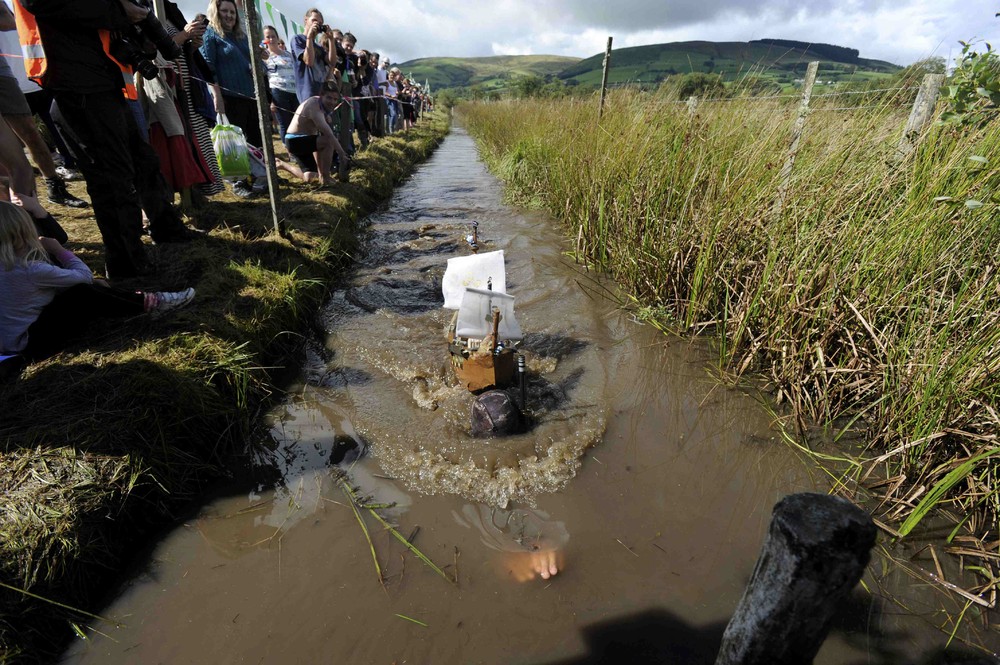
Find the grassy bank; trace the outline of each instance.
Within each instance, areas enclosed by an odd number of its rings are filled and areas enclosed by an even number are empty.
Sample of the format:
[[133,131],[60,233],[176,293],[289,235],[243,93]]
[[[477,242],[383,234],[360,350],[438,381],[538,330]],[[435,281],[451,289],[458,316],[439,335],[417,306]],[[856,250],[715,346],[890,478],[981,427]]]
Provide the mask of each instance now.
[[568,225],[580,255],[624,285],[640,314],[667,330],[717,334],[722,364],[732,373],[763,376],[778,400],[794,408],[793,430],[827,426],[835,435],[848,425],[868,446],[843,450],[861,463],[851,466],[854,479],[878,485],[889,500],[880,507],[901,533],[924,528],[918,521],[931,508],[944,509],[965,528],[948,538],[953,549],[978,550],[986,557],[985,583],[994,584],[999,493],[995,480],[1000,382],[1000,226],[997,222],[1000,175],[1000,121],[961,133],[935,126],[910,158],[897,165],[893,158],[910,106],[891,99],[874,108],[845,108],[845,99],[814,100],[784,207],[776,213],[774,207],[796,110],[795,102],[731,100],[701,104],[695,115],[669,99],[621,91],[611,95],[602,123],[597,122],[596,101],[503,103],[465,106],[461,113],[494,169],[519,197],[551,211]]
[[[132,286],[158,291],[194,286],[199,294],[191,307],[158,321],[145,317],[96,327],[62,354],[30,367],[20,379],[0,386],[0,615],[0,662],[32,662],[50,659],[101,604],[108,585],[150,531],[161,528],[245,453],[250,436],[283,373],[296,365],[303,341],[338,269],[347,264],[357,245],[358,221],[389,196],[394,186],[433,151],[448,130],[447,117],[436,115],[404,134],[380,140],[357,158],[350,183],[323,190],[286,182],[284,211],[291,233],[287,240],[273,234],[267,200],[241,201],[225,193],[196,224],[208,233],[192,244],[149,247],[156,272]],[[96,271],[103,269],[100,237],[90,216],[76,211],[54,210],[69,232],[73,249]]]

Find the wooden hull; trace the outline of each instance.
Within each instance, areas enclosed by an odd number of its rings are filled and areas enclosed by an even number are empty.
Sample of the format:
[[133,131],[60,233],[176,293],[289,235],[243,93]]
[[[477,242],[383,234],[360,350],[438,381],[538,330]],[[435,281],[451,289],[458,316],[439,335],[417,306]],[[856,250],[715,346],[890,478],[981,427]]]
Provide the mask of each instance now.
[[501,389],[513,386],[515,382],[516,372],[516,363],[514,350],[505,350],[498,354],[486,353],[467,353],[452,345],[451,350],[452,363],[456,376],[461,384],[471,392],[476,393],[495,388]]

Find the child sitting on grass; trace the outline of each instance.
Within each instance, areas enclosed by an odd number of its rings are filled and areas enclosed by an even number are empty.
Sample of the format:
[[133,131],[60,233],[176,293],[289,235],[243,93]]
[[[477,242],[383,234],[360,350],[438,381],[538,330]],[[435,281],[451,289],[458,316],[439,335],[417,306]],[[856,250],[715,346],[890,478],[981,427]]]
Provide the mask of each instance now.
[[54,239],[38,236],[30,215],[18,206],[0,201],[0,354],[21,354],[30,359],[42,358],[54,353],[95,318],[126,317],[146,313],[159,315],[190,303],[195,294],[192,288],[177,292],[134,292],[113,287],[100,280],[95,281],[91,270],[78,258]]

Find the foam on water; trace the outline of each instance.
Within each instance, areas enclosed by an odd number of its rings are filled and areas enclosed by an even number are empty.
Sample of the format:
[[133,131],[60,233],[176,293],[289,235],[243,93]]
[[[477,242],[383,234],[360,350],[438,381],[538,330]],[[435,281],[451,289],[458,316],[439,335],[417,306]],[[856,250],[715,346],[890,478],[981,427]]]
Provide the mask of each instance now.
[[[378,459],[383,469],[415,490],[429,494],[447,492],[502,508],[512,501],[530,501],[540,493],[555,491],[575,475],[583,451],[600,440],[605,428],[607,365],[616,348],[604,320],[612,307],[602,298],[592,298],[578,283],[593,280],[561,252],[563,242],[558,232],[531,215],[505,207],[493,179],[477,161],[476,168],[457,171],[447,169],[448,156],[437,156],[434,168],[422,169],[402,188],[389,209],[373,217],[360,267],[348,283],[335,290],[323,316],[333,360],[311,372],[325,377],[313,390],[327,391],[324,399],[340,403],[350,415],[351,424]],[[482,251],[506,250],[508,291],[517,297],[517,315],[526,336],[521,346],[529,371],[528,408],[534,424],[526,434],[485,440],[471,436],[470,417],[473,396],[458,385],[450,365],[444,333],[453,313],[442,308],[441,281],[448,258],[472,253],[463,239],[473,221],[478,221]],[[468,143],[456,144],[457,150],[468,150]]]

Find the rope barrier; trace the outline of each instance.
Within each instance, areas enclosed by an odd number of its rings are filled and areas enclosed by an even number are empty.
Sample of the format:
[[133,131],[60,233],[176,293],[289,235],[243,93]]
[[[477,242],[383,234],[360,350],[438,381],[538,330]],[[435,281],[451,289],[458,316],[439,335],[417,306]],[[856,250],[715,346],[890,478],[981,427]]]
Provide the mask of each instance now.
[[[247,95],[221,85],[216,82],[212,82],[189,73],[189,78],[202,82],[209,86],[217,86],[222,90],[234,96],[249,100],[256,101],[256,97]],[[416,104],[398,99],[394,97],[382,96],[372,96],[354,97],[342,95],[343,100],[352,102],[358,100],[392,99],[403,105],[411,106],[419,108],[422,104]],[[0,57],[25,59],[23,55],[16,55],[4,53],[0,53]],[[275,108],[295,114],[298,109],[290,109],[275,104]],[[172,66],[158,66],[159,69],[172,71],[179,73],[176,67]],[[333,110],[339,109],[343,102],[340,102]]]

